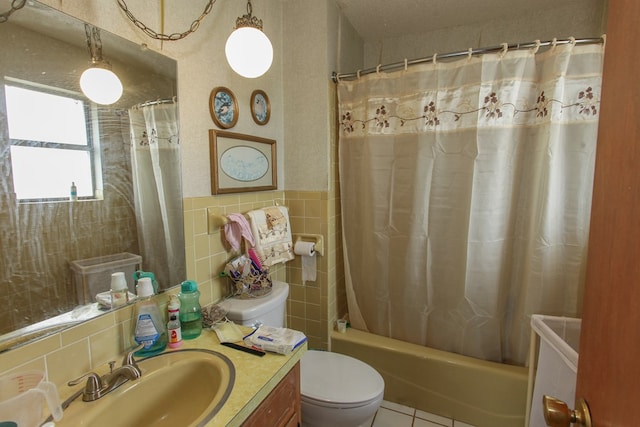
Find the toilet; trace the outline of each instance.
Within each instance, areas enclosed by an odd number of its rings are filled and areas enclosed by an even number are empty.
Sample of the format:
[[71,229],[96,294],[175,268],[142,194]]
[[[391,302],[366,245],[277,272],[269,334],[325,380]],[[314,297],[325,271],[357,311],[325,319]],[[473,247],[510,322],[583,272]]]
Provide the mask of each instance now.
[[[366,363],[346,355],[324,351],[308,350],[301,358],[301,391],[302,425],[306,427],[354,427],[369,426],[383,399],[384,387],[384,380],[378,372]],[[254,327],[265,325],[279,327],[284,327],[284,309],[289,290],[288,283],[273,281],[272,291],[266,296],[248,299],[234,298],[225,300],[219,304],[228,312],[227,317],[236,323]]]

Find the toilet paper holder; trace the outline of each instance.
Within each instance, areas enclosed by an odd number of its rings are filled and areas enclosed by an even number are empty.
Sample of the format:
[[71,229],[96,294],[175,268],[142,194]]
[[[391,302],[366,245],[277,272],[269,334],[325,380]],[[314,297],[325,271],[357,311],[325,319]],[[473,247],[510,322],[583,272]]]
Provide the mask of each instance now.
[[297,241],[309,242],[314,243],[314,249],[317,254],[324,257],[324,243],[323,245],[324,240],[323,235],[317,234],[293,234],[294,246]]

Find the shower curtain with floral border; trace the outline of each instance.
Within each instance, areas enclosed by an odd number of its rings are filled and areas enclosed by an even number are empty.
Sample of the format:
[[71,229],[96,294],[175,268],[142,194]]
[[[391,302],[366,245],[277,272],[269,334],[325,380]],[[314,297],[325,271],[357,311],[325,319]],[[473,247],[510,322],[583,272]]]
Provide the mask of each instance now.
[[155,104],[129,109],[131,141],[132,174],[138,237],[143,269],[154,273],[158,281],[166,281],[158,285],[165,289],[178,284],[186,277],[185,264],[183,211],[182,198],[178,111],[177,102],[166,104]]
[[350,323],[353,327],[410,342],[487,360],[524,365],[528,355],[531,313],[579,317],[585,272],[604,45],[557,45],[542,53],[534,50],[506,51],[446,63],[438,62],[410,67],[399,72],[373,74],[337,83],[340,121],[339,164],[347,296]]

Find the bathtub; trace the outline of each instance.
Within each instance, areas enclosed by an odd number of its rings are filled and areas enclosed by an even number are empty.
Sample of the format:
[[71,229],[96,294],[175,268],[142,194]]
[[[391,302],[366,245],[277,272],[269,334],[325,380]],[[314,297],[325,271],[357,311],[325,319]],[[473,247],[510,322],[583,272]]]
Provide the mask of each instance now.
[[480,427],[523,427],[525,422],[528,376],[528,368],[489,362],[421,346],[348,328],[346,333],[333,332],[331,336],[331,351],[352,356],[369,364],[381,374],[385,381],[384,399]]

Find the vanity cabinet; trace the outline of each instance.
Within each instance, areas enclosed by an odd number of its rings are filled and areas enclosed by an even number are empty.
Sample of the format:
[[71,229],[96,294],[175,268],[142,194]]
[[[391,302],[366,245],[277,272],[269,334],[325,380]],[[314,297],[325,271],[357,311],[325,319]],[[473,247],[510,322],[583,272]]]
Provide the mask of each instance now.
[[266,426],[275,427],[297,427],[301,425],[301,405],[300,382],[300,363],[298,362],[248,418],[243,424],[243,427],[262,427]]

